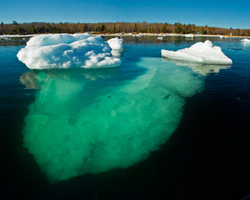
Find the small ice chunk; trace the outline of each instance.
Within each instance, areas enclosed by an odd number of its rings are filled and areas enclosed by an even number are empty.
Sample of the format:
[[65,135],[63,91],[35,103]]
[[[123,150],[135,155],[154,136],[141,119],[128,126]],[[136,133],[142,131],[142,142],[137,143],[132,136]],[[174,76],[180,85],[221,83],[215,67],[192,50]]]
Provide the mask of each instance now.
[[175,51],[171,51],[162,49],[160,54],[164,57],[170,58],[170,59],[186,61],[195,62],[206,64],[232,64],[232,60],[225,55],[222,51],[220,47],[216,46],[213,46],[212,42],[208,40],[207,40],[203,43],[204,42],[199,42],[191,46],[191,47]]
[[240,41],[244,44],[242,45],[249,46],[250,46],[250,39],[243,39]]
[[194,37],[194,35],[190,34],[186,34],[185,37]]
[[107,41],[112,50],[118,50],[123,51],[123,46],[122,42],[123,44],[123,39],[118,39],[117,37],[115,38],[111,38],[111,39]]
[[116,67],[121,64],[121,59],[112,57],[110,48],[107,42],[103,41],[102,36],[93,36],[86,33],[84,34],[49,34],[36,36],[30,39],[27,43],[26,47],[20,50],[17,55],[18,59],[25,64],[28,68],[33,69],[42,69],[65,68],[93,68]]

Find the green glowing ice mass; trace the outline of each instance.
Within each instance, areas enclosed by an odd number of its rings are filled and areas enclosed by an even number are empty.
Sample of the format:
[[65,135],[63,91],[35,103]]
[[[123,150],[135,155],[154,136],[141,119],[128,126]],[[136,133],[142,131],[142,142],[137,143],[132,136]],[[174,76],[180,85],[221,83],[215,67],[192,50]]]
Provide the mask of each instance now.
[[151,151],[157,150],[171,135],[175,131],[182,116],[182,112],[185,97],[190,97],[203,89],[203,78],[186,67],[177,66],[173,63],[161,62],[161,58],[143,58],[135,64],[139,72],[135,76],[128,78],[117,69],[77,70],[31,71],[21,76],[21,81],[25,86],[38,89],[35,101],[30,105],[28,114],[25,119],[24,136],[24,145],[34,157],[36,161],[52,183],[88,173],[94,174],[117,168],[126,168],[148,157]]

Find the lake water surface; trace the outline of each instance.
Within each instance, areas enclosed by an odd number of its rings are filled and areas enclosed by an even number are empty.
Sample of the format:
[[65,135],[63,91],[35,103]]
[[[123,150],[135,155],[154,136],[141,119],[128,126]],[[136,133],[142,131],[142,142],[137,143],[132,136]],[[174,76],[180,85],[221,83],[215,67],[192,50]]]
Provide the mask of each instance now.
[[[0,42],[0,61],[1,159],[1,176],[2,188],[5,199],[16,197],[26,199],[193,199],[240,199],[250,193],[250,67],[250,46],[243,46],[238,38],[213,38],[197,37],[193,38],[177,37],[165,37],[160,41],[153,37],[124,37],[126,50],[121,55],[122,64],[119,68],[105,69],[90,69],[46,70],[30,70],[16,58],[16,54],[25,44],[25,40]],[[196,42],[210,39],[214,45],[222,47],[223,52],[234,61],[231,66],[215,65],[201,65],[162,59],[160,53],[161,49],[176,50],[190,46]]]

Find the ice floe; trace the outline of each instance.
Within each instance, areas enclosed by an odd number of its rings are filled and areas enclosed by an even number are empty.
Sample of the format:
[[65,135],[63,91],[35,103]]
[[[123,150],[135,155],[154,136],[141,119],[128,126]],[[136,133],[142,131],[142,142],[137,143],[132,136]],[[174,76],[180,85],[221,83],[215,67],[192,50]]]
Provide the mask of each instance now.
[[186,61],[195,62],[206,64],[232,64],[232,60],[225,55],[222,51],[220,47],[216,46],[213,46],[212,42],[208,40],[207,40],[203,43],[204,42],[199,42],[191,46],[191,47],[175,51],[166,50],[162,49],[160,54],[164,57],[170,58],[170,59]]
[[102,36],[93,36],[89,34],[85,33],[86,34],[51,34],[35,36],[28,41],[26,47],[20,50],[17,55],[18,59],[25,64],[28,68],[33,69],[42,69],[65,68],[95,68],[116,67],[121,64],[121,59],[112,57],[111,53],[111,49],[107,42],[103,41]]

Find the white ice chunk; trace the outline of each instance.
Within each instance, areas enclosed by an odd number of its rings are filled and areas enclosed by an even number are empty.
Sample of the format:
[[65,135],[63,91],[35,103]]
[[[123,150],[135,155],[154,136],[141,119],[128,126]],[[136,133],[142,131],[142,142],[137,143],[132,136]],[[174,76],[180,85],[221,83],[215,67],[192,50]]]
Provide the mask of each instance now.
[[249,46],[250,46],[250,39],[243,39],[240,41],[244,44],[242,45]]
[[191,34],[186,34],[185,37],[189,37],[193,38],[195,36]]
[[232,64],[232,60],[225,55],[222,51],[220,47],[216,46],[213,46],[212,42],[208,40],[204,42],[205,43],[199,42],[197,43],[188,48],[183,49],[175,51],[171,51],[162,49],[160,54],[164,57],[170,58],[170,59],[186,61],[195,62],[206,64]]
[[115,38],[111,38],[111,39],[107,41],[110,47],[114,50],[119,50],[123,51],[123,46],[122,42],[123,44],[123,39],[118,39],[117,37]]
[[86,33],[84,34],[51,34],[35,36],[28,41],[26,47],[21,49],[18,53],[17,56],[20,61],[26,64],[27,67],[31,69],[41,69],[64,68],[93,68],[114,67],[118,67],[121,63],[121,59],[112,57],[110,48],[108,44],[99,36],[92,36]]

